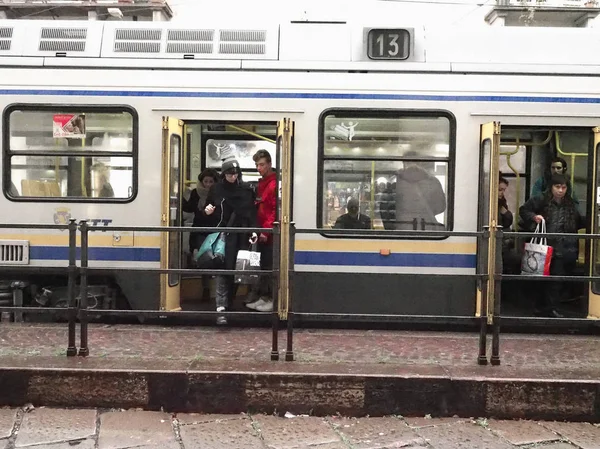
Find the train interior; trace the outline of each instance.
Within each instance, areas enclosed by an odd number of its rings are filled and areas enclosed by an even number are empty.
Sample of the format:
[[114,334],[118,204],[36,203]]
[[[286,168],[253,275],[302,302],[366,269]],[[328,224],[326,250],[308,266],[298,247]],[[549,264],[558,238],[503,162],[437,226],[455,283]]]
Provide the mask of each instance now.
[[[502,127],[499,156],[499,166],[501,174],[509,183],[505,195],[508,207],[513,215],[512,231],[524,230],[525,225],[519,214],[519,209],[531,195],[534,185],[549,169],[553,158],[560,157],[566,162],[566,176],[571,185],[578,211],[586,218],[586,229],[579,229],[580,233],[598,232],[592,226],[591,215],[594,209],[594,203],[591,195],[594,190],[591,184],[594,178],[590,169],[593,164],[594,132],[589,128]],[[542,282],[525,282],[517,280],[503,280],[501,289],[502,301],[502,316],[535,316],[534,298],[540,291]],[[590,296],[587,282],[563,283],[560,308],[565,317],[584,318],[588,316]],[[520,253],[526,238],[506,238],[503,244],[510,248],[503,256],[503,273],[508,274],[520,274]],[[578,258],[574,275],[585,276],[590,274],[590,244],[580,238]]]

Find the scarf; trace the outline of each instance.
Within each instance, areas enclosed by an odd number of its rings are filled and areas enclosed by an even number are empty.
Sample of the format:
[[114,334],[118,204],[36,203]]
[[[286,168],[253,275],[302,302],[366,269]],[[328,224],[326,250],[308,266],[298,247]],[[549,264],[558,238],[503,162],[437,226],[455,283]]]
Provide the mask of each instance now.
[[197,203],[198,210],[203,211],[205,207],[206,201],[208,195],[209,189],[208,189],[201,185],[197,185],[196,190],[197,193],[199,197],[198,204]]

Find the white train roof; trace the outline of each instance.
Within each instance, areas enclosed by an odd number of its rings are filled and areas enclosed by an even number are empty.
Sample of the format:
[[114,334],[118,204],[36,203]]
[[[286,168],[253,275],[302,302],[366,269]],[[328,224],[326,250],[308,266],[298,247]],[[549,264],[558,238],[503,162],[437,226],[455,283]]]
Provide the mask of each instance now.
[[[600,74],[600,53],[596,51],[600,43],[600,29],[588,28],[501,27],[484,26],[473,28],[455,27],[386,26],[390,23],[312,22],[267,23],[241,26],[182,26],[172,22],[129,22],[17,20],[0,20],[0,66],[99,67],[165,68],[190,69],[205,68],[267,70],[404,71],[476,72],[485,71],[513,73],[561,73]],[[371,29],[407,29],[410,34],[410,54],[405,60],[371,60],[367,54],[367,36]]]

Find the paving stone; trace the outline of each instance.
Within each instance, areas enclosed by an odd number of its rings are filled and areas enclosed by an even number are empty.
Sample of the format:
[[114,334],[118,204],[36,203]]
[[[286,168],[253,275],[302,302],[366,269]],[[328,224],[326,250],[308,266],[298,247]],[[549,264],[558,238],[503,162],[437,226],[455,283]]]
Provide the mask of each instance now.
[[101,420],[98,444],[99,449],[120,449],[133,447],[140,448],[162,447],[166,449],[179,449],[179,445],[175,438],[170,415],[160,412],[138,411],[131,410],[122,412],[109,412],[101,415]]
[[416,417],[411,418],[403,418],[406,423],[412,428],[428,427],[432,426],[447,425],[451,425],[459,423],[471,422],[469,418],[438,418]]
[[49,444],[87,438],[95,434],[96,430],[96,411],[89,409],[69,409],[37,408],[25,414],[16,439],[15,446],[20,447],[32,445]]
[[184,425],[195,424],[218,421],[225,421],[239,419],[249,419],[249,416],[246,414],[211,414],[189,413],[180,413],[176,415],[176,419],[178,420],[180,425]]
[[10,436],[13,428],[17,413],[18,409],[2,408],[0,410],[0,438],[6,438]]
[[198,424],[191,424],[180,427],[180,433],[183,444],[185,448],[201,449],[263,449],[264,446],[257,432],[253,429],[252,422],[248,419],[236,419],[224,421],[220,420]]
[[520,445],[546,442],[561,439],[557,434],[544,427],[539,423],[535,421],[520,420],[516,421],[510,420],[488,420],[488,428],[498,435],[516,445]]
[[252,418],[258,424],[262,437],[269,448],[278,449],[282,449],[301,448],[307,446],[313,446],[331,443],[340,443],[341,439],[327,422],[322,418],[308,417],[283,418],[272,416],[257,415]]
[[494,434],[490,431],[475,424],[465,423],[449,426],[427,427],[415,430],[419,435],[425,439],[430,446],[436,449],[477,449],[481,448],[490,449],[511,449],[514,447]]
[[95,441],[88,439],[86,440],[78,441],[74,441],[45,445],[47,444],[33,446],[32,449],[95,449]]
[[546,427],[558,433],[582,449],[600,449],[600,428],[588,423],[576,423],[554,422],[543,422],[542,424]]
[[331,422],[335,429],[345,437],[355,449],[371,449],[392,447],[415,446],[420,445],[425,446],[425,441],[420,437],[401,420],[396,418],[359,418],[351,419],[345,418],[341,419],[335,418],[331,418]]

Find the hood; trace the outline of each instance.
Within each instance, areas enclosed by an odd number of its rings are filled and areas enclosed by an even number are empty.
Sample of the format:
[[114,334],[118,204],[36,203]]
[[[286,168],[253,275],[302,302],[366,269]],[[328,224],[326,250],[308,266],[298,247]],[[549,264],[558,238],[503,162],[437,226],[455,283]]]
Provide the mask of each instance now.
[[398,180],[404,180],[412,183],[421,181],[429,178],[430,176],[425,170],[417,166],[411,166],[399,171],[397,175]]

